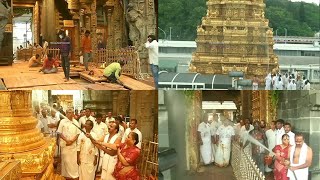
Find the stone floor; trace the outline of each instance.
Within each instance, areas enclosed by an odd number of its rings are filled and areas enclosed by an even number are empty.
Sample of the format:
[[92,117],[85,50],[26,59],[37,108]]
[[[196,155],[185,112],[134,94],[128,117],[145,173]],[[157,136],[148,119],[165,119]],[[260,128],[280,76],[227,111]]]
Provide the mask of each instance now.
[[[202,166],[200,167],[197,173],[185,173],[187,174],[183,177],[182,177],[178,179],[191,180],[195,180],[193,179],[200,180],[236,180],[236,178],[234,175],[233,170],[231,165],[227,166],[229,167],[222,168],[211,164],[212,165]],[[272,171],[271,173],[266,173],[265,175],[266,179],[264,180],[274,180]]]
[[234,176],[232,167],[229,165],[228,167],[222,168],[219,167],[212,164],[211,165],[203,166],[200,167],[197,173],[187,173],[185,177],[182,177],[178,179],[191,180],[195,180],[193,179],[200,180],[236,180],[235,176]]

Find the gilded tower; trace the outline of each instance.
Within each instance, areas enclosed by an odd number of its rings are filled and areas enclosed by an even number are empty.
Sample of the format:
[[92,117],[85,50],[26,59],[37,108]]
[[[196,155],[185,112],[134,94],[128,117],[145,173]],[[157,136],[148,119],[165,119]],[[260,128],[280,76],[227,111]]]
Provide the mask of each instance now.
[[268,26],[269,20],[265,18],[264,10],[265,6],[263,0],[208,0],[207,3],[208,8],[206,16],[202,18],[201,25],[197,27],[197,36],[196,40],[197,46],[196,52],[193,53],[190,68],[190,72],[197,72],[207,74],[226,74],[231,71],[244,71],[246,78],[251,78],[255,75],[263,79],[269,71],[270,72],[278,67],[278,60],[273,51],[273,30]]
[[[13,160],[21,162],[22,179],[26,179],[30,180],[35,179],[39,179],[43,180],[50,179],[62,179],[62,177],[54,173],[53,158],[56,146],[55,140],[53,138],[45,137],[36,126],[38,120],[32,115],[31,96],[31,91],[2,91],[0,94],[0,161],[11,161]],[[11,179],[15,179],[13,176]]]

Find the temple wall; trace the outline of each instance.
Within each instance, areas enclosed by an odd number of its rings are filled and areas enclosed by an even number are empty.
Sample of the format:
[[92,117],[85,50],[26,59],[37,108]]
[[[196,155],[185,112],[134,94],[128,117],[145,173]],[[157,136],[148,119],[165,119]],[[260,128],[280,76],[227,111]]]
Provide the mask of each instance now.
[[320,179],[320,174],[319,170],[320,164],[319,165],[320,157],[320,123],[319,119],[320,115],[320,91],[281,91],[278,106],[278,117],[290,122],[293,126],[293,132],[300,132],[304,134],[305,138],[305,142],[312,148],[313,152],[313,162],[310,170],[312,173],[312,179]]

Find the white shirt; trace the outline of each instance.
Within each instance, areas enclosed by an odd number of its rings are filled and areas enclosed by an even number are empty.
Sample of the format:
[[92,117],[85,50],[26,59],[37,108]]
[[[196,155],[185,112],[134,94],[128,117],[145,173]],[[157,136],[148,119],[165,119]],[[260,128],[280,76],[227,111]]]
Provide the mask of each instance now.
[[150,43],[148,40],[145,44],[145,46],[148,50],[149,56],[149,64],[158,65],[158,42],[155,40],[154,40]]
[[125,131],[121,141],[121,143],[124,143],[126,138],[127,138],[130,132],[134,132],[138,134],[139,141],[137,145],[136,146],[140,149],[141,149],[142,135],[140,131],[140,129],[139,131],[136,127],[134,130],[132,130],[129,128],[128,127]]
[[293,83],[291,89],[292,90],[296,90],[296,85],[297,84]]
[[235,135],[233,127],[229,125],[227,126],[221,125],[218,129],[216,133],[216,135],[219,135],[219,141],[224,144],[230,144],[231,142],[231,137]]
[[276,144],[276,130],[274,130],[270,129],[266,131],[266,135],[268,143],[268,149],[272,151]]
[[[98,150],[94,145],[89,138],[87,138],[85,134],[82,131],[77,140],[77,151],[80,151],[80,158],[81,162],[86,163],[93,163],[96,155],[98,155]],[[97,139],[97,135],[93,132],[91,131],[90,133],[93,138],[94,139],[96,140]]]
[[40,132],[42,128],[44,128],[43,124],[39,118],[38,121],[36,128],[37,127],[39,130],[40,128]]
[[50,133],[49,130],[48,123],[49,125],[50,117],[46,116],[46,118],[43,117],[43,115],[40,119],[41,123],[42,122],[44,130],[44,133]]
[[282,127],[279,131],[277,128],[276,133],[276,145],[278,145],[282,144],[282,135],[285,134],[284,128]]
[[294,133],[290,131],[291,132],[285,133],[289,135],[289,139],[290,145],[295,145],[295,134]]
[[[59,126],[57,130],[57,133],[62,134],[66,139],[70,140],[74,138],[76,136],[82,132],[76,127],[80,127],[79,123],[74,119],[73,118],[71,122],[69,119],[62,119],[60,122]],[[60,145],[62,148],[66,146],[66,142],[65,141],[61,139],[60,141]],[[76,143],[74,143],[70,146],[74,146],[72,147],[76,148]]]
[[282,81],[278,81],[277,86],[276,84],[276,89],[279,90],[283,90],[283,82]]
[[211,136],[214,136],[215,135],[218,128],[221,124],[221,122],[217,121],[212,121],[210,125],[211,129]]
[[119,129],[118,133],[120,137],[122,137],[124,133],[124,127],[120,125],[119,124]]
[[96,123],[94,123],[94,126],[92,130],[97,136],[98,141],[99,140],[106,135],[108,131],[108,127],[105,123],[101,122],[100,123],[99,125],[96,121]]
[[[58,120],[54,117],[50,116],[49,118],[48,116],[48,124],[53,124],[57,125]],[[49,128],[50,135],[51,134],[55,134],[57,128]]]
[[202,141],[204,144],[207,143],[211,142],[211,128],[209,123],[202,122],[198,125],[198,129],[197,131],[201,133],[201,137]]
[[303,90],[310,90],[310,83],[308,83],[303,86]]
[[[91,114],[89,117],[85,116],[81,117],[79,120],[80,128],[82,124],[83,126],[85,124],[87,120],[91,120],[93,123],[94,124],[95,124],[95,120],[93,116],[92,118]],[[85,128],[81,128],[84,130],[85,132]]]
[[57,120],[58,122],[60,119],[60,112],[58,111],[55,113],[55,117]]
[[108,126],[109,122],[114,122],[115,120],[113,117],[109,118],[110,117],[106,117],[105,124],[107,124]]

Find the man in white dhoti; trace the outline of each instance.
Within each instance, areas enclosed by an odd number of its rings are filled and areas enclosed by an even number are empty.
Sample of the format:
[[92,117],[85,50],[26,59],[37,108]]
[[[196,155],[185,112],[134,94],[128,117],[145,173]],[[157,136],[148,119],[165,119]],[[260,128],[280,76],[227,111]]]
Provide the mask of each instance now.
[[135,145],[140,149],[141,149],[142,137],[142,132],[141,134],[140,130],[137,129],[137,120],[135,119],[131,119],[130,121],[129,128],[126,129],[122,138],[121,144],[122,143],[124,143],[126,138],[127,138],[130,133],[130,132],[134,132],[138,134],[139,141],[138,144]]
[[[96,116],[96,123],[95,123],[92,131],[96,133],[97,137],[97,141],[103,142],[104,140],[105,135],[108,133],[108,126],[104,123],[102,121],[102,116],[99,112]],[[98,166],[98,171],[100,172],[101,170],[103,154],[103,152],[104,151],[100,150],[100,157],[97,158],[100,158]]]
[[61,175],[66,178],[69,179],[77,179],[79,176],[79,174],[77,162],[77,149],[76,142],[80,133],[80,130],[76,127],[80,127],[78,122],[72,117],[74,117],[73,113],[73,109],[69,108],[66,112],[66,116],[67,118],[61,120],[58,128],[57,133],[58,133],[60,138],[61,156]]
[[207,165],[213,162],[212,155],[212,144],[211,129],[210,124],[208,120],[208,116],[206,113],[203,117],[203,121],[198,125],[198,136],[200,144],[200,153],[202,162],[206,165]]
[[277,127],[276,132],[276,145],[282,144],[282,137],[284,133],[285,135],[284,127],[283,129],[284,120],[280,119],[278,119],[276,125],[276,129]]
[[94,180],[95,178],[95,173],[97,162],[98,150],[88,137],[90,136],[94,139],[97,139],[97,135],[92,130],[93,126],[93,122],[91,120],[87,120],[85,124],[86,133],[85,135],[82,131],[78,139],[77,148],[77,162],[79,166],[79,180]]
[[54,109],[51,109],[51,116],[49,116],[48,123],[49,130],[51,138],[52,137],[56,137],[56,133],[58,120],[56,119],[55,115],[56,113]]
[[79,120],[79,124],[80,124],[82,129],[85,131],[84,125],[88,119],[89,120],[90,120],[95,123],[95,118],[91,116],[91,112],[90,108],[86,108],[85,111],[85,116],[81,117]]
[[[276,121],[272,121],[270,125],[270,129],[266,131],[266,135],[268,144],[268,149],[272,151],[275,146],[276,142],[276,131],[275,129],[276,125]],[[265,172],[270,172],[273,170],[268,166],[265,167]],[[270,156],[271,156],[270,152],[269,155]]]
[[113,122],[110,122],[108,126],[108,132],[109,132],[105,137],[103,142],[100,142],[92,140],[96,147],[104,151],[105,154],[103,155],[102,168],[101,180],[115,180],[115,179],[112,175],[114,169],[117,162],[117,146],[121,143],[121,139],[119,133],[118,134],[119,129],[119,125]]
[[222,124],[218,129],[216,133],[216,139],[218,148],[217,149],[215,156],[215,164],[220,167],[224,167],[228,166],[230,158],[231,146],[231,141],[232,141],[235,134],[234,131],[233,127],[230,125],[230,121],[227,119],[226,118],[223,122],[223,126]]
[[272,81],[272,77],[270,72],[266,77],[265,80],[265,90],[271,90]]
[[212,147],[211,146],[212,152],[212,162],[214,162],[215,154],[217,148],[216,143],[216,137],[215,139],[216,132],[218,128],[221,124],[222,123],[218,121],[219,117],[218,119],[218,113],[217,115],[214,111],[212,122],[210,124],[211,131]]
[[287,175],[290,179],[291,180],[308,180],[308,170],[312,163],[312,158],[313,154],[312,149],[305,144],[303,135],[299,133],[297,133],[295,137],[295,145],[291,147],[289,158],[290,158],[290,162],[289,169]]
[[291,124],[287,122],[287,123],[284,124],[285,135],[286,134],[290,135],[289,136],[289,143],[290,145],[294,145],[295,143],[295,135],[292,131],[291,133]]
[[42,109],[41,112],[41,116],[39,117],[41,122],[42,122],[43,126],[43,133],[47,134],[51,133],[49,131],[48,123],[49,124],[50,119],[47,115],[47,111],[46,109]]

